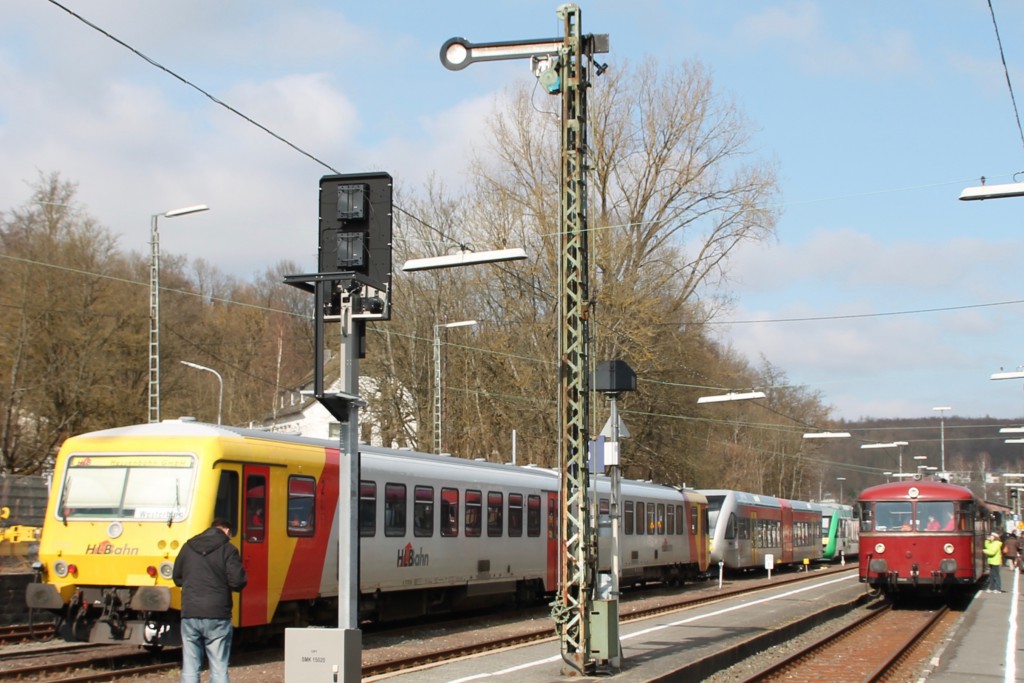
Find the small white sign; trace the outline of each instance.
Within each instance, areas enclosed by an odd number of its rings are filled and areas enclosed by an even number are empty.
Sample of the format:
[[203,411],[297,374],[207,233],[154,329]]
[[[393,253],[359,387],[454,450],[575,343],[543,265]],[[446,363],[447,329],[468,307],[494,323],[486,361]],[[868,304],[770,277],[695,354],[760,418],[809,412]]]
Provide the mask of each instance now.
[[766,570],[770,570],[774,569],[774,555],[770,553],[765,555],[764,560],[764,565]]

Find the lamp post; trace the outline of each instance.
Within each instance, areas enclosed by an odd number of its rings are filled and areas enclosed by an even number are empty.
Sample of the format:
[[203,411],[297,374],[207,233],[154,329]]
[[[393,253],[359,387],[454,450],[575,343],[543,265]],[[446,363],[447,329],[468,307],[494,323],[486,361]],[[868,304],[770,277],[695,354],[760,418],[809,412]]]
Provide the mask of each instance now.
[[894,441],[894,442],[862,444],[861,449],[877,449],[881,448],[885,449],[892,448],[899,448],[899,470],[898,477],[902,478],[904,475],[902,464],[902,454],[903,446],[909,445],[909,442],[903,441]]
[[[851,438],[850,432],[844,432],[824,431],[822,432],[808,432],[803,434],[802,438],[806,440],[839,439]],[[822,498],[823,479],[819,481],[819,500],[823,499]],[[840,481],[845,481],[845,478],[836,478]],[[840,494],[840,504],[842,501],[842,494]],[[842,493],[842,483],[840,490]]]
[[434,453],[442,453],[442,377],[441,352],[441,344],[440,329],[478,325],[476,320],[467,320],[442,324],[434,324],[433,329],[434,385]]
[[170,218],[210,210],[207,205],[196,205],[153,214],[151,218],[151,234],[150,311],[149,354],[149,392],[148,423],[160,422],[160,381],[159,302],[160,298],[159,275],[159,246],[158,217]]
[[944,435],[944,413],[953,409],[949,406],[937,406],[932,408],[934,411],[938,411],[940,414],[940,454],[941,458],[940,463],[941,477],[946,478],[945,458]]
[[209,372],[214,374],[217,378],[219,382],[219,394],[218,403],[217,424],[222,425],[222,412],[223,390],[223,379],[220,373],[211,368],[187,361],[181,360],[182,364],[195,369]]

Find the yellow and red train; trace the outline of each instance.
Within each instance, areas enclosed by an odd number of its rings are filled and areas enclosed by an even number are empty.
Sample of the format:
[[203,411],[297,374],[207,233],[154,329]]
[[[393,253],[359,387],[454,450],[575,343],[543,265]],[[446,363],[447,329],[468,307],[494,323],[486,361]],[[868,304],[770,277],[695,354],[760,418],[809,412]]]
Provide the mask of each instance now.
[[[207,528],[215,516],[230,519],[249,583],[236,597],[233,624],[254,634],[303,624],[336,624],[338,584],[337,516],[339,451],[335,442],[206,424],[184,419],[93,432],[66,440],[58,454],[36,567],[39,580],[27,588],[27,606],[53,612],[63,638],[99,642],[130,642],[150,646],[177,645],[181,594],[170,579],[175,557],[186,540]],[[509,601],[538,599],[555,592],[560,558],[558,475],[550,470],[362,446],[358,512],[360,619],[381,621]],[[706,571],[708,564],[707,499],[695,491],[625,480],[622,485],[623,504],[639,519],[621,539],[622,583],[677,580]],[[608,482],[599,477],[597,510],[607,510]]]

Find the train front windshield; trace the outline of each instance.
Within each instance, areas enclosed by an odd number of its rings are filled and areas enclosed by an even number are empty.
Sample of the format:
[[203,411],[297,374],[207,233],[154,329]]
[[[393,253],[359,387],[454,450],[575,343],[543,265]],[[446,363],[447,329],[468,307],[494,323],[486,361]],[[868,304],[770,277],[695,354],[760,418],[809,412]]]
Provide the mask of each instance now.
[[708,529],[713,530],[716,528],[717,520],[725,500],[725,495],[708,495],[707,498],[708,503],[707,507],[708,519]]
[[872,505],[862,504],[861,517],[861,526],[863,531],[891,532],[912,531],[935,532],[952,531],[958,528],[955,519],[956,508],[952,501],[919,501],[915,503],[908,501],[879,501]]
[[75,455],[68,458],[66,472],[56,513],[61,520],[91,518],[149,520],[180,522],[187,516],[194,478],[195,469],[193,457],[188,455],[147,455]]

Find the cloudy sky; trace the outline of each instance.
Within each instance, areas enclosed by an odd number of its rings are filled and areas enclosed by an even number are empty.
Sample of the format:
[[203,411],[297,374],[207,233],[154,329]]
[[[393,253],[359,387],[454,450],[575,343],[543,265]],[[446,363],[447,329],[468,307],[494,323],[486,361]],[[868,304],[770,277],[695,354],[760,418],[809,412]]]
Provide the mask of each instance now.
[[[1024,146],[995,33],[997,27],[1020,110],[1024,105],[1024,3],[994,0],[995,24],[985,0],[719,3],[597,0],[581,2],[583,32],[610,34],[609,69],[650,56],[667,63],[698,59],[710,69],[720,94],[733,98],[755,128],[756,153],[779,165],[783,207],[776,241],[739,250],[732,267],[735,306],[715,333],[757,364],[762,356],[786,373],[790,381],[820,392],[839,418],[933,416],[933,406],[950,405],[957,416],[1014,418],[1024,415],[1024,381],[991,382],[990,373],[1024,365],[1023,198],[960,203],[960,190],[981,183],[1010,183],[1024,168]],[[212,207],[207,213],[161,221],[161,251],[211,261],[227,272],[246,278],[286,258],[315,270],[317,185],[326,165],[344,172],[388,170],[404,188],[417,189],[431,173],[453,185],[463,181],[461,160],[481,141],[495,97],[515,81],[531,79],[528,61],[491,62],[456,72],[445,70],[437,57],[443,41],[458,35],[477,42],[541,39],[561,35],[556,2],[514,0],[413,2],[137,0],[4,0],[0,10],[0,211],[24,204],[38,175],[56,172],[79,186],[79,199],[94,217],[120,235],[121,248],[146,254],[152,214],[202,202]],[[295,144],[315,160],[276,140],[113,40],[118,39]]]

